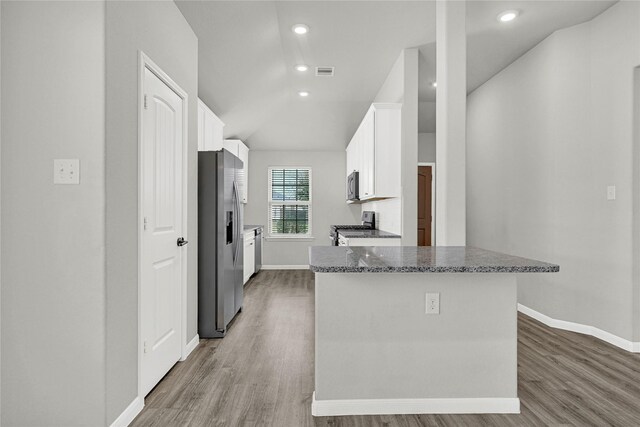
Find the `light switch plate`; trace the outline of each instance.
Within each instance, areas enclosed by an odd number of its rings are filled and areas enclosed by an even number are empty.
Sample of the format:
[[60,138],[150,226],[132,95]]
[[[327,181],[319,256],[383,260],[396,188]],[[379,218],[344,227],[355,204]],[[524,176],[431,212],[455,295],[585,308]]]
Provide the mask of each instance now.
[[71,185],[76,185],[80,183],[80,174],[79,159],[54,159],[54,172],[53,180],[54,184]]
[[612,186],[608,186],[607,189],[607,200],[615,200],[616,198],[616,186],[614,185]]

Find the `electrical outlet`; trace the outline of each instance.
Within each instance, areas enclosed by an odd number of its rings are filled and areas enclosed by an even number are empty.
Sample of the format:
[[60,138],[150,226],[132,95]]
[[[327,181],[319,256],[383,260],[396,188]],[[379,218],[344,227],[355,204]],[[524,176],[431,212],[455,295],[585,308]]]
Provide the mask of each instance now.
[[440,293],[426,293],[426,305],[425,314],[440,314]]
[[616,186],[614,185],[607,187],[607,200],[615,200],[616,198]]
[[54,174],[53,178],[54,184],[66,184],[68,185],[79,184],[80,174],[79,159],[54,159]]

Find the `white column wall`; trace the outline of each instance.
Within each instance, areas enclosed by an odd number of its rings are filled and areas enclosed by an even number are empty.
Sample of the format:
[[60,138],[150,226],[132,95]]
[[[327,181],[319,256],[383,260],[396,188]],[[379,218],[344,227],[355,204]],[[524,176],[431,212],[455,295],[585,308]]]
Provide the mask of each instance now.
[[466,2],[453,2],[437,1],[436,6],[436,32],[437,54],[436,155],[436,227],[435,239],[438,246],[457,246],[466,244],[466,189],[465,178],[466,156]]

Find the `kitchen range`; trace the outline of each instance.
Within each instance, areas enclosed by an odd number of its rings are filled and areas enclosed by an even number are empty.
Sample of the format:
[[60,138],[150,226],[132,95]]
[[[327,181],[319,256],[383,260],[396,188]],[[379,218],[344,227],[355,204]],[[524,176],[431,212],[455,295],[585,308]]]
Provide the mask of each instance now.
[[332,246],[339,246],[339,234],[344,231],[351,230],[375,230],[375,212],[371,211],[363,211],[362,216],[362,225],[330,225],[330,237]]
[[362,225],[330,225],[330,236],[331,246],[361,246],[365,244],[369,246],[398,246],[401,244],[399,235],[376,229],[375,211],[362,211]]

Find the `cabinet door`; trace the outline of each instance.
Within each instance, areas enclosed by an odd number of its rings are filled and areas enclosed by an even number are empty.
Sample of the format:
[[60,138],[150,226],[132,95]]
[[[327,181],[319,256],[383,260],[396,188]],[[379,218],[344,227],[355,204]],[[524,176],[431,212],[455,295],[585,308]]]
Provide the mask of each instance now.
[[370,198],[375,196],[375,148],[374,111],[370,111],[365,117],[360,127],[362,152],[361,156],[362,162],[362,168],[361,175],[362,183],[360,189],[362,193],[360,198],[365,199]]
[[236,140],[228,140],[228,139],[223,141],[223,148],[227,150],[233,154],[233,155],[238,156],[238,141]]
[[355,170],[354,165],[354,149],[355,145],[352,140],[349,144],[346,149],[346,165],[345,188],[345,198],[349,197],[348,196],[348,183],[347,179],[350,174]]
[[362,178],[363,180],[362,157],[362,141],[360,129],[358,129],[355,134],[353,140],[354,147],[353,152],[354,154],[353,169],[359,172],[358,191],[359,198],[362,198],[363,193],[362,191],[363,187]]
[[248,175],[249,167],[249,148],[242,143],[238,143],[238,155],[239,159],[243,162],[243,171],[244,171],[242,184],[239,190],[240,192],[240,200],[243,204],[248,202],[248,185],[249,179]]
[[215,123],[214,122],[215,119],[210,111],[205,111],[204,118],[204,151],[212,151],[214,150],[213,146],[214,130]]
[[198,151],[217,151],[223,149],[223,137],[224,123],[200,100],[198,100]]
[[210,149],[212,151],[218,151],[223,149],[223,141],[224,123],[217,118],[218,117],[212,116],[211,132]]
[[249,233],[244,235],[244,243],[243,266],[243,282],[246,283],[251,276],[255,270],[255,237]]

